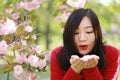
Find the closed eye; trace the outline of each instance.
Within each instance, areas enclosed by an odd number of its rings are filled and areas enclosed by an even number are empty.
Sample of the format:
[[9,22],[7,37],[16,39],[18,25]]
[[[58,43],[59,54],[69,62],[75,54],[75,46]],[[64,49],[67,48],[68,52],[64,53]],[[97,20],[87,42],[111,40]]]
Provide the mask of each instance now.
[[78,32],[73,33],[76,35],[77,35],[80,33]]
[[94,32],[92,31],[88,32],[85,33],[90,34]]

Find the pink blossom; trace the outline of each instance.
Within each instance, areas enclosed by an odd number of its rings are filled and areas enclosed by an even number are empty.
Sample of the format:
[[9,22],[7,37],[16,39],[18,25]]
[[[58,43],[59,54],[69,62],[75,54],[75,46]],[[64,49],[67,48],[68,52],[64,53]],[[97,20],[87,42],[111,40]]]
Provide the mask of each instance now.
[[19,13],[14,13],[11,15],[13,20],[17,20],[20,16]]
[[47,0],[34,0],[31,2],[37,5],[38,5],[44,2],[45,1]]
[[35,73],[32,73],[31,78],[31,80],[38,80],[39,79],[39,75],[38,77]]
[[57,16],[55,17],[55,21],[59,21],[60,22],[64,20],[64,18],[61,14],[61,16]]
[[16,4],[16,8],[18,9],[23,8],[24,4],[24,2],[20,2]]
[[79,8],[83,8],[86,2],[86,0],[75,0],[77,1],[73,0],[67,0],[67,4],[72,7]]
[[17,42],[13,42],[8,45],[9,49],[12,49],[15,45],[19,45],[19,43]]
[[33,30],[31,26],[27,26],[25,29],[26,32],[32,32]]
[[27,79],[32,80],[37,80],[41,77],[38,76],[34,73],[30,71],[25,71],[24,74],[24,76],[26,79],[27,80]]
[[26,0],[26,1],[18,3],[17,5],[17,9],[22,8],[26,9],[27,11],[31,11],[38,8],[40,5],[40,4],[44,2],[46,0],[34,0],[30,1]]
[[39,60],[39,62],[37,64],[40,69],[44,68],[46,65],[46,60]]
[[14,66],[14,74],[18,75],[22,73],[23,71],[23,67],[21,65],[18,65]]
[[0,43],[0,54],[4,54],[7,53],[8,44],[7,46],[6,41],[2,40]]
[[60,5],[59,8],[61,10],[68,8],[68,6],[66,5]]
[[55,21],[59,21],[60,22],[68,19],[68,18],[71,13],[70,11],[65,10],[62,15],[58,16],[55,17]]
[[59,21],[60,22],[66,20],[67,20],[71,13],[70,11],[64,11],[62,15],[61,16],[57,16],[55,17],[55,21]]
[[93,58],[98,60],[100,58],[98,56],[94,55],[86,55],[81,58],[81,59],[85,61],[85,62],[91,59],[93,59]]
[[24,73],[24,75],[26,79],[33,74],[32,73],[32,72],[28,70],[27,69]]
[[37,5],[31,2],[25,1],[26,2],[21,2],[17,4],[17,9],[23,8],[28,11],[31,11],[39,7],[39,5]]
[[39,59],[36,55],[30,55],[28,58],[28,63],[32,66],[38,67],[37,66],[37,64],[36,64]]
[[21,56],[17,56],[16,59],[17,62],[21,64],[24,62],[24,58]]
[[34,33],[32,37],[35,41],[37,38],[37,37]]
[[65,11],[64,10],[63,15],[65,18],[67,20],[71,13],[70,11]]
[[83,61],[88,61],[90,59],[90,55],[86,55],[81,58]]
[[27,44],[26,40],[21,40],[22,45],[27,45]]
[[50,60],[50,52],[46,53],[45,52],[45,56],[44,60],[47,60],[45,61]]
[[26,63],[28,63],[27,57],[25,56],[28,56],[24,53],[16,57],[16,61],[21,64],[25,62]]
[[2,24],[0,24],[0,35],[6,35],[12,33],[14,33],[15,32],[17,27],[15,26],[15,22],[12,20],[7,18],[6,22]]
[[24,4],[23,8],[29,11],[31,11],[39,7],[39,5],[33,2],[24,2]]
[[38,53],[42,52],[40,50],[40,46],[37,45],[35,48],[35,51]]
[[26,80],[26,78],[22,75],[14,74],[14,77],[18,80]]

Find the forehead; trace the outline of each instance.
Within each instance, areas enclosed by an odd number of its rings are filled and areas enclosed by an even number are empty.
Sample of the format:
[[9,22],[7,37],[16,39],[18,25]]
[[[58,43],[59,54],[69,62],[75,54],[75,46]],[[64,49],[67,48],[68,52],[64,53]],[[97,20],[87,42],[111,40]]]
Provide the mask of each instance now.
[[92,25],[92,24],[90,20],[86,15],[85,18],[84,16],[80,23],[78,28],[84,28],[88,29],[89,28],[93,28]]

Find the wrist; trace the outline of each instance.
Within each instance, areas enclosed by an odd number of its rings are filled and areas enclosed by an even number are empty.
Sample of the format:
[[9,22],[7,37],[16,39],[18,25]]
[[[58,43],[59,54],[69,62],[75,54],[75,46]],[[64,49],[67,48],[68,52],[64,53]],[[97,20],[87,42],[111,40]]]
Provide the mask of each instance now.
[[79,74],[80,72],[81,74],[82,69],[77,69],[72,66],[71,67],[75,73]]

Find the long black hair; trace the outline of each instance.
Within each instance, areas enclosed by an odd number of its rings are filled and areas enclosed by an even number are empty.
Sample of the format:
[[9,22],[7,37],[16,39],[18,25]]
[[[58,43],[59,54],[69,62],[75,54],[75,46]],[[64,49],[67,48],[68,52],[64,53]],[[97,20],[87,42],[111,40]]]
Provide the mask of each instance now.
[[74,38],[74,34],[76,29],[78,29],[80,23],[84,16],[86,16],[90,19],[94,32],[96,40],[95,41],[95,45],[92,50],[87,54],[91,55],[94,54],[100,57],[99,61],[97,67],[98,65],[99,70],[100,69],[105,65],[105,59],[104,55],[105,51],[104,48],[104,44],[102,40],[102,34],[101,30],[100,23],[97,16],[96,15],[91,9],[85,9],[81,8],[81,9],[74,10],[70,16],[69,17],[66,23],[63,34],[63,46],[62,50],[58,53],[57,58],[57,60],[60,66],[63,70],[68,70],[68,69],[70,66],[70,62],[69,62],[71,55],[78,55],[80,57],[84,56],[80,54],[77,49],[75,45]]

